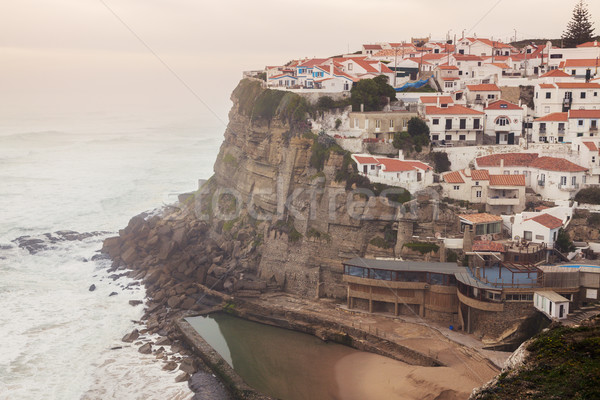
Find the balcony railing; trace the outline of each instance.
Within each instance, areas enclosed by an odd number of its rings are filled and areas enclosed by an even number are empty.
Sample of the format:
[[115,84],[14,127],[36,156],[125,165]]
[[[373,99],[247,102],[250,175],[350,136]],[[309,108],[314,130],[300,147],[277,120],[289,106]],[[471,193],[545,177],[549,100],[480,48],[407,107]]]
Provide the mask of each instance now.
[[543,180],[538,180],[538,186],[545,186],[545,181]]
[[598,132],[598,127],[596,126],[594,127],[590,127],[589,131],[592,132]]
[[547,129],[545,128],[541,128],[540,126],[539,132],[542,133],[546,133],[547,131]]
[[578,190],[580,185],[578,184],[571,185],[567,185],[559,184],[559,190],[566,191],[573,191]]
[[488,197],[487,200],[487,204],[492,205],[518,205],[520,201],[518,198],[496,197]]

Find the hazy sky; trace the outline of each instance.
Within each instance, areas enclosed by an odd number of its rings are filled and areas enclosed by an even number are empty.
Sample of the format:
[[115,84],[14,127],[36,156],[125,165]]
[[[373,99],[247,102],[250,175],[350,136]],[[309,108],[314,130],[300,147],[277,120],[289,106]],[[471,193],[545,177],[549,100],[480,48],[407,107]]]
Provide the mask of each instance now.
[[[374,0],[314,1],[226,0],[222,1],[182,0],[7,0],[0,2],[0,118],[26,117],[41,118],[45,115],[121,113],[181,115],[203,114],[206,109],[111,12],[103,3],[107,5],[157,54],[224,120],[230,104],[229,97],[243,70],[261,68],[265,65],[282,63],[296,57],[326,56],[359,49],[361,44],[379,41],[400,41],[428,35],[439,39],[467,33],[507,40],[516,33],[518,39],[559,37],[571,16],[575,0]],[[589,5],[596,33],[600,33],[600,1],[594,0]]]

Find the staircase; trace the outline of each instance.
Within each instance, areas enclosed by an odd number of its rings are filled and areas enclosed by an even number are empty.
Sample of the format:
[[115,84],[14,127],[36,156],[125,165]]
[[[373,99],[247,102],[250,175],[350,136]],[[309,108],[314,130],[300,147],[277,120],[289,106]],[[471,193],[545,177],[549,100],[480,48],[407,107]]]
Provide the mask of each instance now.
[[561,321],[564,325],[571,326],[580,324],[585,320],[600,314],[600,305],[594,305],[590,306],[583,307],[573,312],[568,314],[567,318]]

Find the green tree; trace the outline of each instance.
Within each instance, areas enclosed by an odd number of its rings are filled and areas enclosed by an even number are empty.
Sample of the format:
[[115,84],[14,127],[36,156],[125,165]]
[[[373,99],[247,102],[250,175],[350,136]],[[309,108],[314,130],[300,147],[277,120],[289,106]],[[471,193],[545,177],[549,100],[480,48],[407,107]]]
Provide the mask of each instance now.
[[426,123],[421,119],[417,117],[413,117],[408,121],[407,130],[409,134],[413,137],[424,136],[429,138],[430,130]]
[[432,152],[433,156],[434,169],[436,173],[440,173],[450,171],[451,163],[446,152]]
[[582,0],[580,0],[576,5],[573,11],[573,14],[571,19],[567,25],[566,31],[562,35],[565,47],[574,47],[578,45],[592,40],[594,36],[594,29],[592,26],[591,17],[587,8],[587,4]]
[[554,243],[555,248],[559,251],[563,253],[568,253],[574,251],[575,247],[569,236],[566,231],[562,228],[560,228],[556,239]]
[[364,104],[364,111],[380,111],[387,104],[388,100],[396,100],[396,92],[387,82],[387,76],[381,75],[373,79],[365,79],[361,80],[354,85],[351,90],[351,103],[354,111],[360,111],[361,104]]

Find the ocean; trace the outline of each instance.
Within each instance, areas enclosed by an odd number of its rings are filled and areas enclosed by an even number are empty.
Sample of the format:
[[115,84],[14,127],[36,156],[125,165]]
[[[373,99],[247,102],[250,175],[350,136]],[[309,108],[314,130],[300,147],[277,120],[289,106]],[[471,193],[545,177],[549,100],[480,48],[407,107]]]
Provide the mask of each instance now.
[[[199,179],[209,179],[225,127],[209,115],[160,121],[156,116],[145,118],[134,115],[66,115],[56,119],[5,119],[0,122],[0,336],[3,340],[0,356],[0,399],[186,399],[192,396],[186,383],[174,383],[179,371],[167,372],[153,356],[140,354],[135,345],[121,342],[122,337],[133,329],[143,313],[143,305],[131,306],[128,300],[144,300],[144,290],[126,277],[114,281],[106,271],[111,261],[92,259],[101,247],[104,238],[116,235],[132,216],[176,201],[177,194],[197,189]],[[31,252],[19,246],[16,239],[24,236],[38,238],[43,249]],[[66,237],[51,233],[67,230],[92,234],[82,240],[58,240]],[[88,290],[93,283],[97,290]]]

